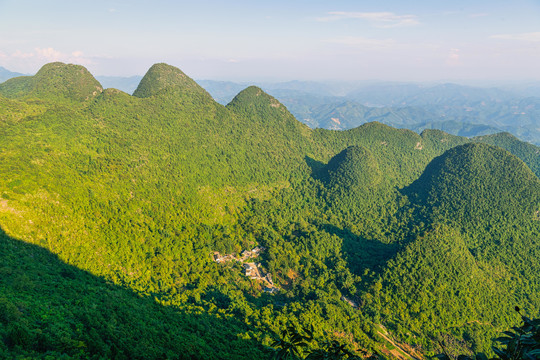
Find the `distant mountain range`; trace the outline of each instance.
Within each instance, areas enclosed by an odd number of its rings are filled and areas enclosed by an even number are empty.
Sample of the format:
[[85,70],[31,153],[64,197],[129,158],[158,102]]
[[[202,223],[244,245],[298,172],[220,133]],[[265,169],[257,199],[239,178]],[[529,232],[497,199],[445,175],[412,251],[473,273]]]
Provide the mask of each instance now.
[[25,74],[14,72],[12,72],[0,66],[0,82],[3,82],[11,78],[20,76],[24,76]]
[[143,76],[118,77],[116,76],[96,76],[96,79],[102,84],[104,88],[113,88],[121,90],[129,94],[133,93],[139,84]]
[[[452,84],[428,85],[379,83],[361,85],[352,90],[352,85],[330,85],[326,92],[321,84],[317,87],[312,83],[293,82],[295,83],[265,84],[258,84],[286,105],[296,118],[313,128],[319,127],[329,129],[349,129],[371,121],[378,121],[391,126],[410,129],[419,132],[427,128],[440,129],[455,135],[466,136],[478,136],[503,131],[507,131],[528,142],[540,144],[540,97],[530,96],[538,94],[536,86],[532,86],[503,90],[495,88],[481,88]],[[199,81],[219,102],[226,104],[242,84],[207,81]],[[335,96],[338,92],[346,95]]]

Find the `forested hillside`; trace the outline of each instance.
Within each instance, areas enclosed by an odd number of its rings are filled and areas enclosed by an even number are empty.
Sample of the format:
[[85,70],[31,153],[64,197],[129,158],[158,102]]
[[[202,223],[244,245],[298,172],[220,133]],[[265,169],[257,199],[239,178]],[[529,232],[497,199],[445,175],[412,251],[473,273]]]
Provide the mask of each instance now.
[[226,106],[221,105],[179,69],[162,63],[152,66],[132,96],[116,89],[104,89],[84,67],[53,62],[43,67],[35,76],[14,78],[0,84],[0,225],[2,229],[0,295],[0,357],[131,358],[159,359],[166,358],[239,359],[272,358],[270,346],[288,324],[303,329],[313,326],[315,339],[310,348],[322,348],[324,340],[335,339],[358,354],[396,357],[396,351],[380,329],[387,328],[394,342],[408,343],[415,354],[436,354],[439,336],[454,341],[455,350],[489,351],[492,335],[520,321],[510,310],[518,303],[532,316],[539,313],[540,148],[522,142],[507,133],[469,139],[434,130],[417,133],[373,122],[347,131],[313,130],[296,120],[283,104],[254,85],[243,90]]

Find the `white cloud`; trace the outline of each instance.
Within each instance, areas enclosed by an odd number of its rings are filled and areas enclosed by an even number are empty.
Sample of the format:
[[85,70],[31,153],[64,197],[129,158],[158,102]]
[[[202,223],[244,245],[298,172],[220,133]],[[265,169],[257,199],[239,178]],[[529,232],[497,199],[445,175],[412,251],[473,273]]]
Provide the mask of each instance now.
[[448,55],[446,59],[446,64],[453,67],[462,65],[462,63],[460,53],[460,49],[452,48],[454,49],[450,49],[450,53]]
[[509,40],[514,40],[528,42],[540,42],[540,32],[530,32],[532,33],[510,34],[504,34],[494,35],[490,37],[496,39]]
[[19,59],[26,59],[34,57],[36,55],[33,53],[29,53],[23,52],[19,50],[16,50],[11,56],[12,58]]
[[61,61],[61,60],[66,57],[60,52],[50,47],[48,48],[37,48],[35,49],[36,55],[37,57],[45,60],[49,62]]
[[47,63],[60,61],[60,62],[77,64],[85,66],[94,65],[95,61],[91,58],[87,56],[81,51],[73,51],[70,53],[64,53],[51,47],[46,48],[36,48],[32,51],[23,51],[19,49],[10,53],[0,53],[0,59],[2,59],[2,65],[13,71],[30,72],[34,72],[42,66]]
[[94,63],[90,58],[86,57],[82,51],[74,51],[69,54],[63,53],[59,51],[49,47],[50,48],[35,48],[35,54],[36,58],[43,62],[54,62],[58,61],[68,63],[73,63],[81,65],[89,65]]
[[360,19],[369,21],[375,24],[376,27],[387,28],[418,25],[419,23],[417,16],[413,15],[400,15],[390,12],[350,12],[337,11],[333,12],[329,12],[327,17],[319,18],[317,20],[322,22],[335,21],[347,19]]

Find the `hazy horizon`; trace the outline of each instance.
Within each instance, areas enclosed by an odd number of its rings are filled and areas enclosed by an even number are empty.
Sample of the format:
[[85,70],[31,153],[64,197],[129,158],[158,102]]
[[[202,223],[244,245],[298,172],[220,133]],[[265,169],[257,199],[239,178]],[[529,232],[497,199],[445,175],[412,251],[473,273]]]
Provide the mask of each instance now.
[[[366,86],[383,84],[408,85],[432,86],[444,84],[452,84],[483,88],[500,88],[502,89],[515,86],[540,86],[540,79],[507,80],[481,79],[438,79],[421,81],[419,80],[402,80],[380,79],[338,80],[340,79],[297,79],[293,78],[285,79],[281,79],[273,77],[266,79],[262,78],[246,79],[210,78],[194,78],[188,73],[186,74],[198,82],[210,81],[232,83],[249,86],[255,84],[269,84],[267,85],[299,82],[306,83],[328,84],[358,86]],[[112,79],[114,78],[127,80],[134,78],[141,79],[146,73],[126,75],[113,74],[109,75],[105,75],[92,73],[91,69],[88,69],[95,78],[108,78]],[[36,74],[39,69],[48,63],[44,63],[43,65],[39,66],[37,70],[31,73],[20,73],[24,76],[32,76]],[[15,72],[13,70],[0,65],[0,67],[8,71]]]
[[540,82],[540,3],[531,0],[458,2],[446,3],[420,1],[410,4],[395,0],[378,2],[352,1],[309,1],[256,3],[244,0],[233,3],[211,0],[194,3],[182,1],[98,1],[84,3],[55,0],[49,2],[0,0],[0,65],[11,71],[32,74],[47,62],[58,61],[83,65],[96,76],[142,76],[153,63],[162,62],[178,67],[192,78],[232,81],[286,81],[291,80],[342,81],[449,82],[465,84],[492,82]]

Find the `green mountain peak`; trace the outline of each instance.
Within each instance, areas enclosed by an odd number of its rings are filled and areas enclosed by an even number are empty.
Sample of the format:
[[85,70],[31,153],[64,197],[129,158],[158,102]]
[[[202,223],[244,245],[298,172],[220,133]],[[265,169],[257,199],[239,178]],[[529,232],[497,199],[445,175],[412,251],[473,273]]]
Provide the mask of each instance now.
[[270,95],[265,92],[260,88],[256,86],[249,86],[236,95],[229,105],[234,107],[238,106],[247,105],[255,105],[270,106],[274,108],[285,108],[279,101]]
[[176,89],[200,92],[206,92],[196,82],[179,69],[173,66],[163,63],[159,63],[153,65],[147,72],[134,92],[132,96],[143,98],[154,96],[168,89]]
[[55,62],[44,65],[36,75],[13,78],[0,85],[0,93],[8,98],[35,97],[49,99],[64,98],[79,101],[84,101],[95,97],[103,91],[101,84],[96,80],[86,68],[80,65],[66,64],[59,62]]
[[[250,122],[252,125],[256,124],[266,131],[278,130],[276,135],[282,137],[294,137],[299,133],[307,137],[311,136],[312,130],[308,128],[305,124],[301,123],[289,112],[287,108],[276,99],[262,90],[261,88],[254,86],[250,86],[236,95],[235,97],[226,107],[238,116]],[[294,141],[290,138],[288,141]]]
[[421,177],[410,186],[406,191],[412,199],[424,205],[429,213],[459,222],[481,222],[490,219],[500,219],[519,218],[526,214],[526,218],[532,218],[540,203],[540,181],[522,160],[501,148],[481,143],[468,143],[451,149],[433,160],[426,168]]
[[342,151],[331,159],[323,171],[323,180],[332,187],[337,186],[350,190],[361,189],[377,185],[381,179],[381,173],[376,159],[370,151],[361,146],[350,146]]

